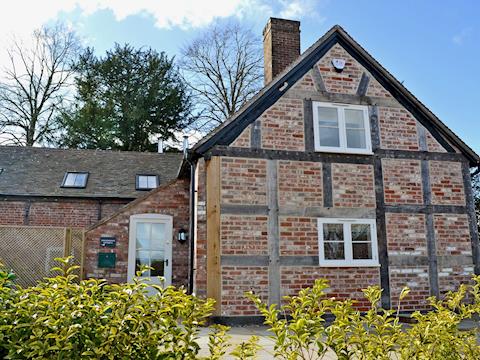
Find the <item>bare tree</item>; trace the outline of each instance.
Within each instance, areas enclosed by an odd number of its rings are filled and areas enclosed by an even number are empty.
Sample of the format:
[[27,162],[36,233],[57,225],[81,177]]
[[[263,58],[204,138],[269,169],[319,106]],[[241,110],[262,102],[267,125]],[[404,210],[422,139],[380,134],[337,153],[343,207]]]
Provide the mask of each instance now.
[[234,113],[261,88],[263,75],[261,41],[253,35],[252,31],[242,27],[236,23],[220,24],[216,23],[195,39],[181,51],[182,58],[180,62],[180,66],[189,85],[192,89],[200,112],[199,121],[197,121],[197,130],[207,131],[221,123]]
[[26,146],[50,142],[56,131],[55,119],[59,111],[63,106],[69,91],[74,70],[74,62],[80,49],[80,42],[74,33],[63,25],[59,24],[52,27],[44,27],[35,31],[32,36],[32,43],[28,45],[18,39],[14,40],[12,45],[8,51],[9,66],[4,69],[0,82],[0,127],[2,134],[2,142]]

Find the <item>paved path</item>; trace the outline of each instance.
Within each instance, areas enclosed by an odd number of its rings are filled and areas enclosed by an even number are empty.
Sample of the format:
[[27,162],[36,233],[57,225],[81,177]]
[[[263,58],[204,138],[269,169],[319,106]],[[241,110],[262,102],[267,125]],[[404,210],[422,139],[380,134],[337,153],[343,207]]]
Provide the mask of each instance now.
[[[237,345],[248,340],[251,336],[255,335],[259,337],[259,344],[262,349],[258,353],[258,360],[267,360],[274,359],[273,354],[273,340],[268,337],[272,334],[266,330],[268,329],[263,326],[246,326],[244,327],[232,327],[228,333],[231,337],[229,343],[233,345],[229,349],[228,354]],[[201,348],[200,356],[208,356],[208,338],[209,330],[205,328],[201,330],[201,335],[199,341]],[[480,323],[472,320],[466,320],[461,323],[459,328],[462,330],[472,329],[476,327],[480,327]],[[336,354],[330,353],[325,356],[323,360],[333,360],[337,359]],[[226,356],[225,359],[234,359],[230,356]]]
[[[251,336],[255,335],[260,338],[258,343],[262,348],[258,353],[258,360],[267,360],[274,359],[273,354],[273,341],[268,337],[272,334],[267,331],[267,327],[257,326],[246,326],[244,327],[234,327],[230,329],[228,333],[231,337],[229,341],[232,345],[227,353],[233,350],[236,345],[248,340]],[[208,329],[203,329],[201,332],[201,336],[199,340],[199,344],[201,348],[200,356],[208,356]],[[338,358],[333,354],[328,354],[323,360],[333,360]],[[230,356],[225,356],[225,359],[234,359]]]

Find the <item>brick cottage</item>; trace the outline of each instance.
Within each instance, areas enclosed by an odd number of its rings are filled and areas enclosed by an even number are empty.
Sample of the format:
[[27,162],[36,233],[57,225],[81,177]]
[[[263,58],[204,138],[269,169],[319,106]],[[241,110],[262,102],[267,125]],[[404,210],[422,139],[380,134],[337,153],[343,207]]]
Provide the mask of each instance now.
[[[200,296],[213,297],[217,302],[215,315],[229,320],[253,321],[259,314],[243,294],[251,289],[268,303],[281,303],[283,296],[294,294],[318,278],[328,278],[333,297],[358,299],[359,309],[366,306],[361,290],[371,284],[383,287],[382,303],[384,307],[396,306],[401,288],[407,284],[412,291],[402,306],[404,311],[428,309],[426,297],[442,294],[469,280],[472,273],[480,273],[480,254],[469,169],[479,166],[479,157],[339,26],[334,27],[300,55],[300,22],[271,18],[264,31],[265,87],[238,112],[194,146],[183,160],[178,159],[178,176],[115,211],[87,229],[85,249],[85,275],[116,281],[131,281],[139,264],[148,264],[154,268],[149,275],[164,275],[167,284],[184,285]],[[101,267],[98,258],[101,253],[116,254],[114,267]],[[101,247],[101,238],[115,239],[115,248]]]

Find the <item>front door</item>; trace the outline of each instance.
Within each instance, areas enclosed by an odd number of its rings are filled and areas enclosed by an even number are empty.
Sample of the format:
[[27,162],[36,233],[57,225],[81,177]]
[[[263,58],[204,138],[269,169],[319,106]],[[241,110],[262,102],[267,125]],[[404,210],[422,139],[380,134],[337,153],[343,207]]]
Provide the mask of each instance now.
[[159,277],[164,278],[164,286],[171,286],[172,270],[172,230],[173,224],[171,216],[156,214],[139,214],[130,216],[129,246],[128,269],[128,282],[132,281],[143,264],[154,268],[143,273],[141,277],[150,278],[150,283],[157,284],[161,284]]

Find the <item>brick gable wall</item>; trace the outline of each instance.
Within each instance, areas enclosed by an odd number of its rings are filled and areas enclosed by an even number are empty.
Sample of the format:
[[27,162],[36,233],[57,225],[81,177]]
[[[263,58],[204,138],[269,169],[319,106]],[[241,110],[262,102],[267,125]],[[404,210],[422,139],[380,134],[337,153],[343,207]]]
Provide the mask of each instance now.
[[[189,241],[182,243],[176,240],[176,235],[180,229],[189,230],[189,184],[187,180],[178,180],[155,190],[147,197],[129,205],[102,223],[87,231],[85,238],[85,245],[86,251],[84,265],[84,272],[87,277],[104,278],[112,282],[127,282],[129,236],[130,216],[137,214],[148,214],[153,213],[173,216],[172,265],[172,284],[178,286],[187,286],[188,276]],[[98,268],[98,253],[103,251],[116,253],[117,260],[116,267],[112,269]],[[117,240],[117,247],[107,250],[101,248],[99,240],[101,236],[114,236]]]
[[[396,307],[401,289],[408,285],[412,291],[402,305],[402,310],[419,310],[428,308],[427,297],[435,291],[434,283],[440,294],[466,280],[473,270],[472,253],[465,253],[471,242],[470,218],[465,214],[466,194],[463,176],[464,159],[460,155],[454,160],[446,161],[447,151],[374,77],[339,45],[335,45],[329,52],[272,106],[262,114],[229,146],[236,151],[221,156],[221,264],[221,315],[253,315],[258,313],[240,296],[243,290],[256,290],[266,299],[273,294],[277,285],[281,295],[293,295],[300,289],[311,285],[316,278],[325,277],[331,282],[331,294],[340,297],[352,297],[360,301],[359,308],[366,307],[360,289],[370,285],[389,285],[389,304]],[[305,109],[312,101],[359,104],[368,105],[372,124],[376,123],[378,147],[374,155],[365,157],[333,154],[330,158],[314,152],[310,144],[313,137]],[[389,261],[381,264],[387,271],[376,267],[336,268],[318,266],[318,217],[347,218],[377,218],[377,228],[384,222],[385,233],[379,233],[378,243],[384,242]],[[197,266],[198,293],[205,293],[206,284],[205,249],[207,240],[204,225],[199,223]],[[330,60],[337,57],[346,59],[346,68],[341,74],[334,70]],[[437,274],[430,274],[431,247],[436,248],[435,256],[438,261]],[[449,211],[459,211],[461,215],[436,213],[436,206],[454,206]],[[357,94],[363,77],[370,78],[363,95]],[[252,127],[259,128],[259,142],[252,142]],[[452,245],[447,248],[442,244],[448,236]],[[278,259],[271,252],[278,245]]]

